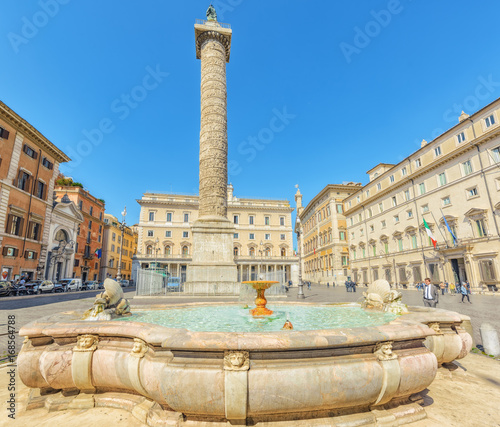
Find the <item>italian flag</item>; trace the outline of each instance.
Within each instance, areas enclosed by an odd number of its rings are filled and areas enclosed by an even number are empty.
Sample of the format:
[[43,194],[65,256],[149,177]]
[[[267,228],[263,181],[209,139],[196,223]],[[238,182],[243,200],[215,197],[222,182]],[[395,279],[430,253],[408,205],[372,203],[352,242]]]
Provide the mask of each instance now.
[[425,220],[425,218],[423,219],[424,223],[424,226],[427,233],[427,234],[431,240],[434,247],[435,248],[436,248],[437,240],[435,239],[429,226]]

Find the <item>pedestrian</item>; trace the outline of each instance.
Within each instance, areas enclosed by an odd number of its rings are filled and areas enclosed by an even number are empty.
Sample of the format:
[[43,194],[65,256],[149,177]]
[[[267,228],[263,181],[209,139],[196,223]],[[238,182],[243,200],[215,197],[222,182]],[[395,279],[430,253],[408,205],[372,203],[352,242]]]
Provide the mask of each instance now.
[[349,292],[350,292],[350,281],[349,279],[345,281],[346,291]]
[[470,286],[467,281],[467,283],[465,283],[461,286],[461,290],[462,298],[461,303],[463,303],[464,301],[465,296],[470,304],[471,304],[470,297],[469,298],[470,290]]
[[452,295],[452,297],[455,293],[455,287],[454,283],[451,283],[449,287],[450,291],[450,295]]
[[439,302],[439,292],[434,285],[431,284],[431,282],[430,278],[425,278],[424,282],[424,286],[423,297],[424,306],[429,307],[435,308],[437,303]]
[[327,288],[329,288],[329,282],[327,282]]
[[312,289],[311,288],[311,283],[309,280],[308,285],[308,290]]
[[354,292],[356,292],[356,288],[357,284],[355,282],[351,282],[352,290]]
[[441,291],[441,294],[444,295],[445,290],[445,286],[443,282],[441,282],[439,286]]

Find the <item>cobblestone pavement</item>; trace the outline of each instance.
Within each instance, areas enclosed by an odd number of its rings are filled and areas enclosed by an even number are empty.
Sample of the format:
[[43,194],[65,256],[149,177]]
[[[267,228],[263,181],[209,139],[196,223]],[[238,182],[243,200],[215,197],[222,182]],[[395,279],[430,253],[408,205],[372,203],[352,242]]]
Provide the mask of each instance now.
[[[7,343],[7,315],[15,315],[17,332],[23,325],[40,318],[55,313],[65,311],[79,310],[84,311],[92,306],[97,291],[87,291],[85,292],[2,298],[0,302],[0,358],[5,354]],[[487,322],[493,325],[500,335],[500,296],[486,295],[471,295],[471,303],[460,303],[462,296],[446,294],[440,297],[439,308],[460,312],[471,317],[475,343],[480,345],[481,341],[479,330],[482,323]],[[304,285],[305,302],[357,302],[361,300],[364,288],[358,288],[356,293],[346,291],[345,286],[328,288],[324,285],[313,284],[310,290]],[[187,297],[181,296],[146,298],[134,298],[135,292],[133,289],[126,291],[125,297],[131,300],[132,306],[158,304],[172,304],[192,302],[215,302],[238,301],[236,297],[227,298]],[[414,290],[402,290],[404,302],[409,305],[423,305],[421,292]],[[297,287],[293,287],[287,294],[286,301],[297,301]],[[20,349],[22,338],[17,336],[16,347]]]

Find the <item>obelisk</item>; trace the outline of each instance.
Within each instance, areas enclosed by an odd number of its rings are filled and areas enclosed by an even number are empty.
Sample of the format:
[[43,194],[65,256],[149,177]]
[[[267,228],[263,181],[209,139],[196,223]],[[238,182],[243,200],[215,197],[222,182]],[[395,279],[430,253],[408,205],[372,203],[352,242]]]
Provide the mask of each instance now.
[[201,111],[200,134],[199,185],[199,217],[192,226],[193,240],[192,262],[188,268],[185,288],[187,292],[203,293],[207,292],[224,294],[233,292],[237,285],[237,270],[233,254],[233,245],[234,225],[227,217],[227,155],[228,151],[227,128],[226,62],[229,62],[232,32],[228,25],[218,23],[214,9],[211,5],[207,11],[207,20],[195,24],[196,55],[201,61]]

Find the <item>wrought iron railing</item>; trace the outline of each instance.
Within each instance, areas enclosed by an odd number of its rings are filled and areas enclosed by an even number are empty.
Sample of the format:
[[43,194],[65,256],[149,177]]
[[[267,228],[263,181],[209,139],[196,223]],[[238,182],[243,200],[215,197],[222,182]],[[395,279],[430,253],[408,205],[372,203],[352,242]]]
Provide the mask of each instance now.
[[210,25],[214,25],[219,26],[223,28],[231,29],[231,25],[227,23],[223,23],[216,21],[211,21],[200,19],[196,19],[195,23],[201,25],[205,25],[209,24]]

